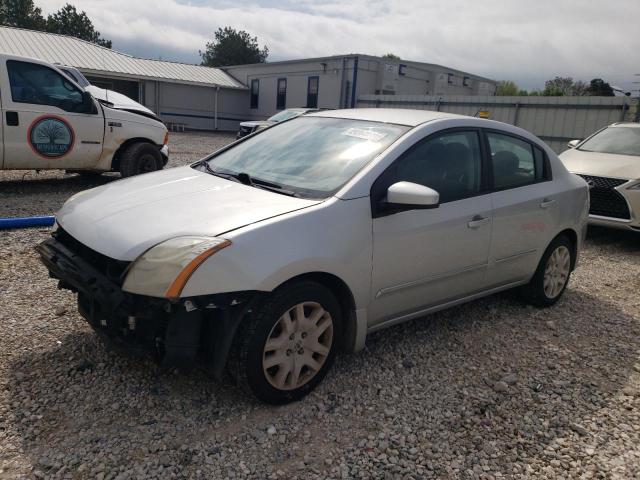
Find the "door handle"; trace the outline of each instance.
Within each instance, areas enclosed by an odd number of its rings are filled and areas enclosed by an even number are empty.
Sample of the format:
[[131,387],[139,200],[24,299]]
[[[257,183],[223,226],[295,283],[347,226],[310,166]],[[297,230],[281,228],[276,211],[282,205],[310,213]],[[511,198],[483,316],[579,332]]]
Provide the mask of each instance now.
[[490,218],[488,217],[483,217],[480,215],[475,215],[467,224],[468,228],[476,229],[490,222]]
[[539,204],[540,208],[545,209],[552,205],[555,201],[554,199],[550,199],[546,198]]
[[7,126],[17,126],[19,125],[19,121],[18,112],[12,111],[7,111],[6,114],[6,122]]

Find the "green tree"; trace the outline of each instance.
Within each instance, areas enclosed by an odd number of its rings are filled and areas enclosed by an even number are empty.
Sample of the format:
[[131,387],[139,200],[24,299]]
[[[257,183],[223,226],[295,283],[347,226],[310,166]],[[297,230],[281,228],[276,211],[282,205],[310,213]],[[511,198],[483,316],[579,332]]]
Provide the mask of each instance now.
[[557,76],[552,80],[547,80],[545,83],[545,87],[542,93],[543,96],[567,96],[571,95],[572,89],[574,82],[572,77],[563,77]]
[[269,52],[267,45],[260,49],[258,42],[257,37],[253,37],[246,31],[239,31],[229,27],[217,29],[214,35],[214,41],[206,43],[205,51],[199,51],[202,60],[201,65],[214,67],[235,65],[257,63],[265,63]]
[[590,84],[587,90],[589,95],[594,96],[614,96],[614,92],[610,84],[599,78],[591,80]]
[[44,30],[46,22],[42,14],[41,8],[35,7],[33,0],[0,0],[0,24],[8,26],[37,30]]
[[402,59],[398,56],[392,53],[387,53],[383,55],[382,58],[386,59],[395,60],[400,60]]
[[516,96],[520,94],[520,90],[516,83],[512,81],[508,80],[505,80],[498,82],[496,93],[497,96]]
[[48,16],[46,23],[46,28],[48,32],[72,36],[84,40],[109,48],[112,46],[112,41],[101,38],[99,31],[95,30],[92,22],[84,11],[78,12],[75,6],[67,4],[53,14]]

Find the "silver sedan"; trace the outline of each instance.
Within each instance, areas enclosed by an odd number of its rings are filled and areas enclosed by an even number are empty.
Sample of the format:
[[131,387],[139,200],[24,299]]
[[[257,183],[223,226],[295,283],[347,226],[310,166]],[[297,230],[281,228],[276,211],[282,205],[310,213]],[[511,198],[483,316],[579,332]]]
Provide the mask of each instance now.
[[355,109],[312,113],[276,125],[227,147],[192,165],[116,182],[81,193],[69,200],[58,214],[55,236],[38,247],[43,261],[62,287],[78,292],[79,311],[95,329],[125,344],[148,349],[166,365],[183,365],[202,359],[219,376],[227,365],[249,391],[270,404],[293,401],[309,393],[327,373],[339,348],[354,352],[363,348],[368,333],[503,290],[518,288],[527,302],[544,308],[560,299],[576,265],[587,222],[588,187],[584,181],[566,170],[553,151],[531,133],[503,123],[443,113],[411,110]]

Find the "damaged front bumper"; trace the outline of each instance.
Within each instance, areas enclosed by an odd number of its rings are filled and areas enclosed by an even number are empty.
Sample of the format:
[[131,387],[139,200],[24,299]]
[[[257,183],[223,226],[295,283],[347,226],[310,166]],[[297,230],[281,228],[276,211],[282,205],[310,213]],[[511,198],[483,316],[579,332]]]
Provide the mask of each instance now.
[[59,280],[59,287],[78,293],[78,311],[97,332],[105,335],[133,352],[150,354],[165,366],[189,367],[195,363],[205,363],[218,378],[222,375],[233,339],[241,320],[258,296],[259,292],[241,292],[220,294],[174,300],[125,293],[121,288],[128,265],[103,256],[78,243],[60,228],[53,237],[35,247],[51,276]]

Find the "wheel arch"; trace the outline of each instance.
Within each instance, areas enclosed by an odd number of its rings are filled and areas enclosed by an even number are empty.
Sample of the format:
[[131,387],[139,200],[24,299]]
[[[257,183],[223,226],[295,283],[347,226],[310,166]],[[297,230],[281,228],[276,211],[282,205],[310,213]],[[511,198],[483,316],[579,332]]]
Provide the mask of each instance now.
[[355,312],[356,308],[355,298],[350,288],[345,281],[334,274],[318,271],[301,274],[291,278],[281,284],[273,290],[284,288],[290,284],[302,281],[313,281],[327,288],[331,293],[335,295],[340,305],[343,316],[342,335],[340,342],[341,349],[352,351],[357,331],[357,325]]
[[157,146],[156,143],[148,138],[142,137],[135,137],[126,140],[118,147],[114,154],[112,158],[111,169],[114,171],[119,171],[121,158],[123,152],[130,146],[137,143],[147,143],[154,146]]
[[556,239],[561,236],[565,236],[570,240],[572,248],[571,265],[571,270],[573,271],[575,267],[578,254],[578,235],[576,231],[572,228],[568,228],[561,231],[552,239],[550,243],[551,243]]

